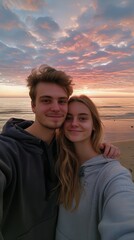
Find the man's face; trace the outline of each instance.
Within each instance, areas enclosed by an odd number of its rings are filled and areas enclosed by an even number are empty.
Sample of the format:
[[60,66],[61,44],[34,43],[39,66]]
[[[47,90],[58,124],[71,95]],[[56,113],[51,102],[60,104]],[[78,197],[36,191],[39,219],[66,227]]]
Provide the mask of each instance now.
[[32,109],[35,114],[35,121],[42,126],[51,129],[55,129],[60,127],[64,121],[65,120],[68,108],[68,97],[66,93],[63,88],[56,84],[50,83],[39,83],[36,88],[36,98],[35,103],[32,103]]

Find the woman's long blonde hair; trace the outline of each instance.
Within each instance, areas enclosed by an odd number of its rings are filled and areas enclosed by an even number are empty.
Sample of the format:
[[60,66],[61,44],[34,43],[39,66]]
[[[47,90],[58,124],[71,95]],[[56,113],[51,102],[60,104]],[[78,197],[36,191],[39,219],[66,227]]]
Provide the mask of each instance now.
[[[77,208],[79,203],[81,192],[81,187],[79,173],[80,167],[80,163],[77,156],[73,143],[70,141],[65,137],[63,127],[60,128],[58,135],[58,140],[60,148],[59,151],[59,155],[56,166],[60,183],[59,203],[62,203],[65,208],[68,209],[72,210]],[[102,136],[102,125],[98,111],[95,105],[91,100],[91,99],[84,95],[79,95],[81,96],[72,96],[69,100],[68,105],[72,102],[80,102],[87,106],[91,113],[93,124],[94,129],[92,132],[91,137],[91,141],[93,149],[98,153],[100,153],[100,143]],[[73,200],[74,202],[74,207],[73,204]]]

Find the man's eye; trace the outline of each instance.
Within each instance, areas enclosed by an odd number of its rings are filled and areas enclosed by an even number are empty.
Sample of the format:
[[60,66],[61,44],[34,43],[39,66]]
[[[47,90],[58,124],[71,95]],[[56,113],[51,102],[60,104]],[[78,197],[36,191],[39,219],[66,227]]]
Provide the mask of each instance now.
[[67,104],[68,101],[66,100],[61,100],[60,99],[59,104]]
[[42,99],[41,101],[44,103],[50,103],[51,102],[50,99]]

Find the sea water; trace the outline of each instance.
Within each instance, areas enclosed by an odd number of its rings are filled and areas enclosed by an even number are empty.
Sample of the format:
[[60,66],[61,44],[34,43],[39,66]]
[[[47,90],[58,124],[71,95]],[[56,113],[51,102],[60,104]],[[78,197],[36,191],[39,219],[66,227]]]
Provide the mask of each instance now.
[[[107,141],[113,142],[115,141],[134,140],[134,98],[91,98],[95,103],[97,106],[103,123],[104,129],[104,140]],[[28,98],[0,98],[0,132],[2,129],[2,127],[9,118],[18,118],[30,120],[34,120],[34,115],[32,112],[31,108],[30,99]]]

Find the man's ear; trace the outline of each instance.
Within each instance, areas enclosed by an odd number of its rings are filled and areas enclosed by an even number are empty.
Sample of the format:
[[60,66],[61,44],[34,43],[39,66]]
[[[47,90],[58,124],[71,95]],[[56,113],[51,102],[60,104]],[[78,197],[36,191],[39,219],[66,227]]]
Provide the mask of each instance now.
[[34,114],[35,112],[35,105],[36,107],[35,102],[31,101],[31,107]]

